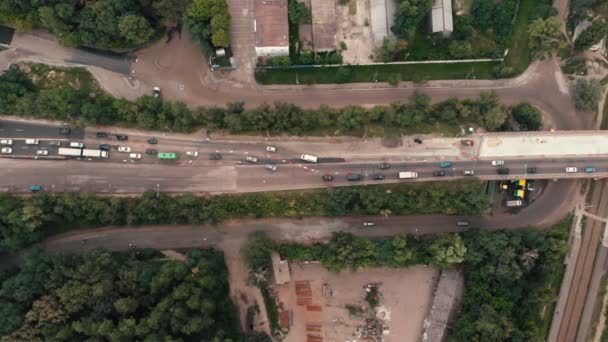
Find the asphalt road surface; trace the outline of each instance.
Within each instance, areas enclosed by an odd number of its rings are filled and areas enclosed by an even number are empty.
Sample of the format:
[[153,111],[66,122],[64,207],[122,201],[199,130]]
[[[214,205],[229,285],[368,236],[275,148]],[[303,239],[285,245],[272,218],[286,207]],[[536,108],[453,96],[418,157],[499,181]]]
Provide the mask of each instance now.
[[[464,161],[454,162],[450,168],[440,168],[438,162],[406,163],[393,164],[389,170],[379,170],[378,163],[368,164],[334,163],[322,164],[294,164],[278,165],[276,172],[269,171],[264,165],[251,164],[247,165],[202,165],[185,162],[181,163],[139,164],[135,162],[114,163],[101,160],[76,160],[58,161],[11,159],[4,158],[2,162],[4,169],[0,182],[0,191],[20,192],[27,191],[32,184],[41,185],[46,191],[86,191],[104,193],[140,193],[144,191],[158,191],[174,193],[224,193],[269,191],[383,183],[403,181],[445,181],[463,177],[463,170],[473,170],[476,177],[484,179],[510,179],[525,178],[544,179],[571,178],[596,178],[608,175],[608,160],[602,159],[594,160],[592,164],[584,160],[507,160],[505,165],[510,171],[510,175],[497,175],[498,167],[492,166],[489,161]],[[418,172],[418,179],[399,179],[397,174],[402,171]],[[362,177],[362,181],[347,181],[346,176],[359,173]],[[596,173],[585,173],[583,168],[591,165],[596,168]],[[537,173],[527,175],[526,171],[529,166],[536,167]],[[577,167],[577,173],[565,173],[565,167]],[[322,181],[322,175],[332,175],[334,181]],[[432,176],[437,170],[445,173],[444,177]],[[372,175],[383,175],[385,180],[374,180]]]

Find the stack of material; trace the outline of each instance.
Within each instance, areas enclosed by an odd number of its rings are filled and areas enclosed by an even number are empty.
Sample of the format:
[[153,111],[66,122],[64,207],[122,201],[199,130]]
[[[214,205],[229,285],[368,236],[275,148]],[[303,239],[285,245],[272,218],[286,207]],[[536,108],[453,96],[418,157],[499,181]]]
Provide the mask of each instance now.
[[295,282],[295,286],[297,301],[297,305],[303,306],[307,306],[312,305],[312,292],[311,288],[310,283],[309,281],[297,281]]

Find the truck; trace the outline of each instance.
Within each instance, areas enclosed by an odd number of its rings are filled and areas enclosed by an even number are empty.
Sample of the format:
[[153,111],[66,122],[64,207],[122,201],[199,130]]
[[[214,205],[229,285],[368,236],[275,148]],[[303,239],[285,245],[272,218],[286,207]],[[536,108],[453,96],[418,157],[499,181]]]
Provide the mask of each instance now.
[[399,172],[399,179],[411,179],[419,177],[417,172],[413,172],[409,171],[411,172]]
[[522,206],[522,200],[510,200],[506,202],[506,206],[509,207],[518,207]]
[[179,155],[177,153],[171,152],[158,152],[157,157],[160,160],[175,160],[179,159]]
[[61,148],[61,146],[58,150],[58,155],[63,156],[80,157],[82,153],[82,149],[76,148]]
[[318,160],[317,156],[309,155],[306,154],[302,154],[300,157],[301,160],[313,163],[317,163],[318,161]]
[[82,155],[83,157],[102,158],[108,158],[109,155],[107,151],[99,149],[82,149]]

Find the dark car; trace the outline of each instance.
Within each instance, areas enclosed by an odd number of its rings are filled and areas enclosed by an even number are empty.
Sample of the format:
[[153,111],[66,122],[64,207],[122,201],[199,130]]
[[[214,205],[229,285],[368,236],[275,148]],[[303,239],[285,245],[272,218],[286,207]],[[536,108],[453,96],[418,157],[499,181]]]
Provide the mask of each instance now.
[[385,178],[386,177],[382,174],[373,174],[372,177],[373,180],[384,180]]
[[59,134],[64,135],[70,135],[71,133],[71,128],[67,127],[63,127],[59,129]]
[[61,141],[49,141],[48,144],[49,146],[53,146],[60,147],[61,145]]
[[128,140],[128,136],[126,135],[121,135],[117,134],[116,136],[117,140],[121,141],[125,141]]
[[153,154],[158,154],[158,151],[155,149],[154,149],[149,148],[145,150],[145,153],[148,154],[155,155]]
[[153,137],[152,137],[147,140],[148,144],[158,144],[158,142],[157,138]]
[[527,169],[527,173],[529,173],[533,174],[537,173],[537,171],[536,167],[528,167]]
[[346,177],[347,181],[361,181],[363,177],[361,174],[348,174]]
[[333,181],[334,177],[330,175],[323,175],[322,178],[323,181]]
[[221,160],[222,158],[222,157],[221,153],[215,152],[209,154],[209,159],[212,160]]
[[101,144],[100,146],[99,144],[99,149],[102,150],[108,151],[112,149],[112,146],[108,144]]
[[379,165],[379,169],[388,169],[392,166],[391,165],[387,163],[383,163]]
[[497,169],[497,174],[502,175],[508,175],[510,172],[511,171],[507,168],[501,168]]
[[109,135],[105,132],[96,132],[96,137],[99,138],[107,138],[108,136]]
[[445,172],[443,171],[434,171],[433,170],[432,175],[436,177],[441,177],[445,176]]
[[416,138],[415,137],[414,142],[418,144],[422,144],[423,142],[420,138]]

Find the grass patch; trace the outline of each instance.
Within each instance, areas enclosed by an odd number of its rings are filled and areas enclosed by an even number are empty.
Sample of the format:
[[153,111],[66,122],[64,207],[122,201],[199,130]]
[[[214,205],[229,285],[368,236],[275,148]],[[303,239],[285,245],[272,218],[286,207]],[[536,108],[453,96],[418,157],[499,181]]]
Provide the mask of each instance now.
[[40,89],[52,89],[71,88],[91,93],[100,93],[101,89],[91,73],[84,68],[76,67],[65,68],[61,67],[57,67],[36,63],[21,63],[18,67],[30,77],[35,85]]
[[[429,80],[456,79],[494,79],[494,68],[500,65],[500,62],[480,62],[476,63],[453,63],[402,65],[342,66],[350,70],[350,78],[346,81],[350,83],[363,82],[388,82],[396,74],[400,75],[402,81],[422,82]],[[308,67],[295,69],[276,69],[257,71],[255,76],[258,83],[265,84],[336,84],[338,67]]]
[[519,7],[516,17],[511,38],[511,44],[508,55],[505,60],[505,65],[514,69],[517,74],[522,73],[532,61],[532,56],[528,47],[528,26],[532,21],[535,15],[538,4],[538,0],[520,0]]

